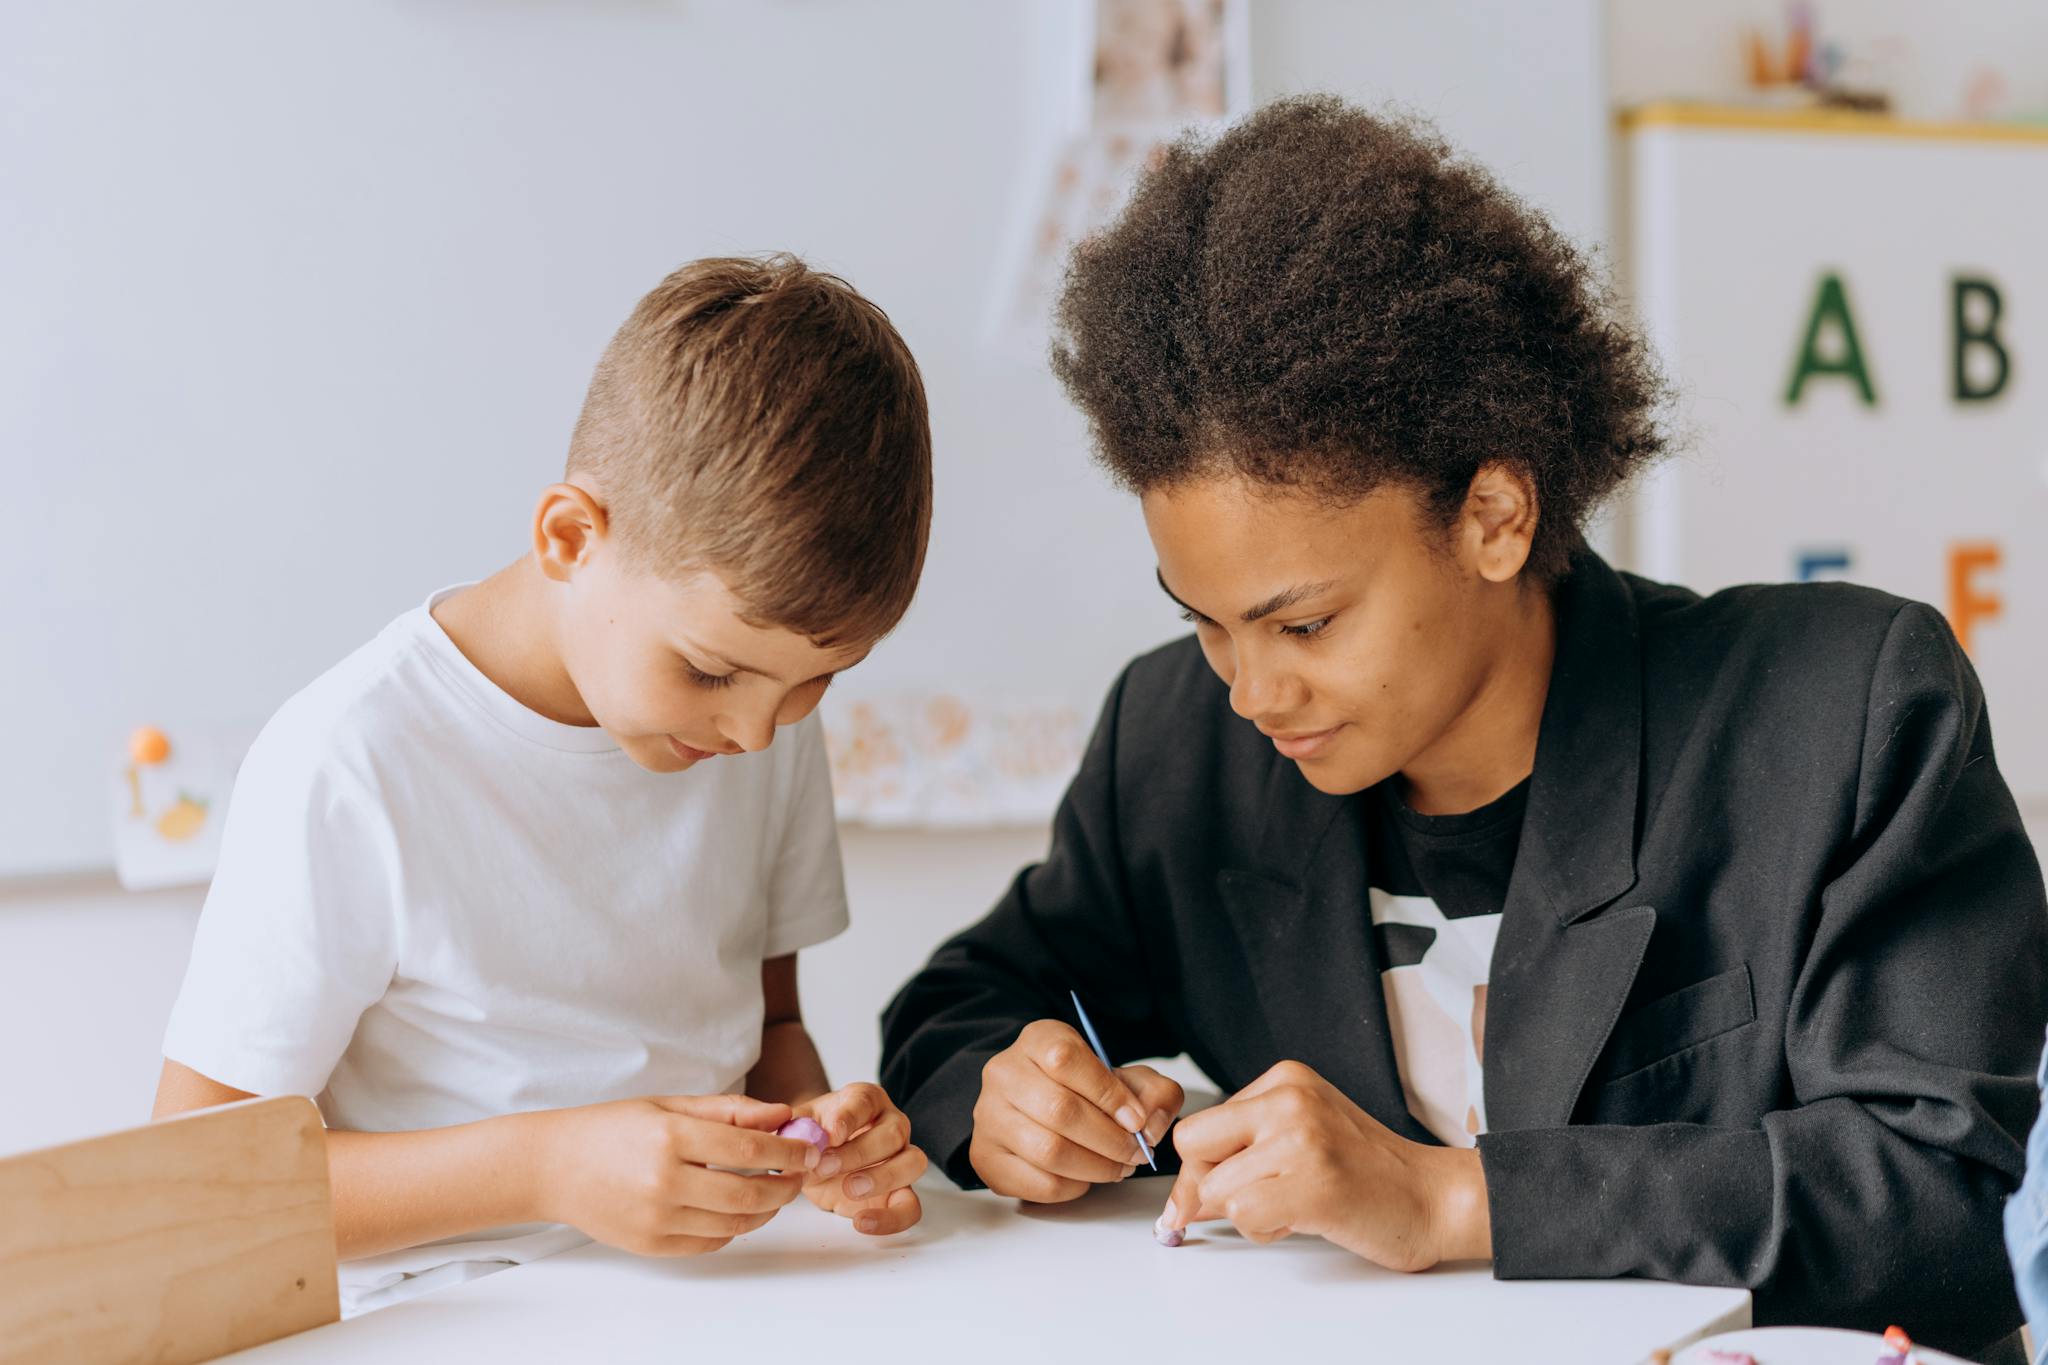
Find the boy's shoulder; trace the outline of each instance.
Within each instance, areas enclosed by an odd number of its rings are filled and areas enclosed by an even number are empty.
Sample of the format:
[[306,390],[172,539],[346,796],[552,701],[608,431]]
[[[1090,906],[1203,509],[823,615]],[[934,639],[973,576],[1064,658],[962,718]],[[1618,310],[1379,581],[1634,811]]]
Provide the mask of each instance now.
[[437,731],[435,708],[428,702],[431,664],[420,635],[423,626],[432,624],[423,606],[407,612],[288,699],[263,726],[242,768],[294,786],[362,789],[373,782],[381,762],[394,755],[405,755]]

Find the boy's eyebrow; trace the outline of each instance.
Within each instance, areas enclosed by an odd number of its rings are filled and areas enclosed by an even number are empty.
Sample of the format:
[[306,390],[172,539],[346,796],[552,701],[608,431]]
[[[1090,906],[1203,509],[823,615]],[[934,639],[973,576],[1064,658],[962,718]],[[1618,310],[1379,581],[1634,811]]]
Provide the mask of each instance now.
[[[698,646],[693,646],[708,662],[734,673],[744,673],[760,676],[780,686],[788,686],[782,679],[767,671],[733,661],[714,651]],[[859,657],[821,677],[834,676],[855,666],[866,659],[868,654],[864,653]]]
[[[1277,593],[1243,612],[1240,618],[1245,623],[1252,623],[1304,600],[1310,599],[1336,586],[1336,580],[1327,580],[1319,583],[1300,584]],[[1204,620],[1209,618],[1182,600],[1165,582],[1162,571],[1155,568],[1155,577],[1165,594],[1184,610]]]
[[763,677],[780,684],[781,680],[767,671],[737,662],[699,644],[695,641],[686,639],[685,643],[690,651],[714,667],[722,669],[729,673],[745,673]]

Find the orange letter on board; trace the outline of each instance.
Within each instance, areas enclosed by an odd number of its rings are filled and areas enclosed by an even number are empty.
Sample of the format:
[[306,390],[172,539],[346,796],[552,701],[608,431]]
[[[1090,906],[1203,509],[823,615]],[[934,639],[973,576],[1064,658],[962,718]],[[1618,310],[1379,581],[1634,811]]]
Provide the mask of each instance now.
[[1949,622],[1966,654],[1970,651],[1973,627],[1977,621],[1997,618],[2003,612],[2003,600],[1996,593],[1979,593],[1971,582],[1978,570],[1998,568],[2002,557],[2000,549],[1994,542],[1956,544],[1950,551],[1949,595]]

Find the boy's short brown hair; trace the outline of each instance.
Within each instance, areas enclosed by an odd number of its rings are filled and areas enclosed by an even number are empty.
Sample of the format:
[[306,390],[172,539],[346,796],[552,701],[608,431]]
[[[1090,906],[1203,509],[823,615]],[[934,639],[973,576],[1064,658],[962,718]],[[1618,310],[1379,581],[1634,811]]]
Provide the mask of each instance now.
[[871,642],[890,631],[908,608],[922,569],[931,515],[931,452],[926,401],[918,367],[885,314],[836,276],[815,271],[790,255],[696,260],[674,272],[642,299],[600,359],[572,439],[568,475],[589,474],[604,492],[612,534],[637,561],[662,574],[717,571],[757,623],[792,630],[823,646]]

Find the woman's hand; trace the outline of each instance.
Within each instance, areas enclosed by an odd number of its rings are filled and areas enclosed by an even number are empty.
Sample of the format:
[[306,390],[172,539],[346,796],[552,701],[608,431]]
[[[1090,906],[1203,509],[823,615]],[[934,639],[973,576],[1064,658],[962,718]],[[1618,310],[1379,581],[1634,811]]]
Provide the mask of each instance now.
[[968,1160],[995,1193],[1042,1203],[1076,1199],[1093,1184],[1117,1182],[1131,1174],[1142,1157],[1135,1135],[1142,1132],[1149,1143],[1158,1143],[1185,1101],[1182,1086],[1147,1066],[1104,1067],[1079,1033],[1061,1021],[1039,1020],[1024,1027],[1015,1043],[989,1060],[982,1071],[982,1088],[974,1110]]
[[1283,1061],[1225,1103],[1181,1121],[1174,1142],[1185,1163],[1170,1199],[1166,1223],[1180,1228],[1205,1219],[1228,1219],[1248,1240],[1263,1244],[1299,1232],[1317,1235],[1387,1268],[1414,1272],[1446,1260],[1491,1259],[1491,1246],[1485,1183],[1477,1151],[1428,1146],[1403,1139],[1367,1114],[1309,1067]]

